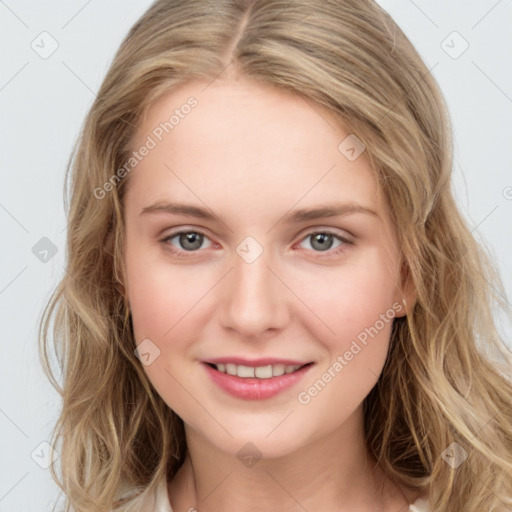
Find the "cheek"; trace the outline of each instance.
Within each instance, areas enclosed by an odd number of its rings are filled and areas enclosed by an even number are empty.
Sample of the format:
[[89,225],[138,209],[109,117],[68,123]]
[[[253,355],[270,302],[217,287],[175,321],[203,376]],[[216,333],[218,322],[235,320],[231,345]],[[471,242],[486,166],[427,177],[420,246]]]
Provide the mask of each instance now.
[[183,267],[168,265],[162,257],[156,258],[147,252],[139,249],[130,250],[128,245],[125,261],[128,296],[136,345],[143,343],[142,347],[151,354],[150,359],[144,366],[144,370],[155,389],[168,405],[183,417],[187,417],[187,412],[190,405],[190,397],[180,383],[187,382],[189,369],[184,367],[181,363],[188,352],[192,340],[197,339],[196,332],[198,328],[197,316],[201,306],[199,302],[211,286],[205,282],[205,276],[198,272],[189,272]]
[[142,272],[134,272],[129,281],[129,299],[131,310],[133,328],[137,342],[148,337],[156,341],[163,338],[166,332],[173,327],[175,314],[179,314],[179,305],[183,303],[183,297],[181,293],[182,301],[177,300],[180,295],[179,287],[168,281],[164,275],[157,276],[154,272]]
[[323,341],[330,351],[344,350],[353,340],[358,338],[364,342],[365,335],[371,330],[372,338],[387,339],[391,331],[392,321],[398,311],[397,303],[393,308],[396,292],[396,277],[390,271],[389,262],[376,251],[370,257],[356,265],[341,266],[334,272],[330,269],[314,276],[304,276],[299,293],[310,310],[317,314],[309,316],[313,319],[309,324],[309,329],[315,329],[317,339]]
[[[358,407],[374,386],[379,377],[386,359],[394,319],[400,306],[394,302],[395,294],[395,276],[390,272],[387,260],[376,254],[361,264],[341,268],[335,279],[315,280],[316,284],[315,293],[311,295],[310,308],[321,313],[321,319],[333,332],[326,336],[325,325],[318,327],[319,321],[310,323],[310,330],[316,325],[316,339],[320,340],[326,353],[318,370],[302,387],[296,399],[310,416],[320,415],[326,410],[331,411],[325,429],[333,427],[344,420]],[[313,282],[306,282],[302,293],[307,293],[306,288],[312,289]]]
[[180,327],[181,319],[192,313],[194,308],[208,289],[204,276],[201,272],[194,272],[183,266],[166,264],[165,258],[160,255],[156,259],[143,251],[130,250],[128,245],[126,260],[126,273],[128,284],[128,295],[132,316],[132,323],[137,343],[146,338],[153,339],[159,345]]

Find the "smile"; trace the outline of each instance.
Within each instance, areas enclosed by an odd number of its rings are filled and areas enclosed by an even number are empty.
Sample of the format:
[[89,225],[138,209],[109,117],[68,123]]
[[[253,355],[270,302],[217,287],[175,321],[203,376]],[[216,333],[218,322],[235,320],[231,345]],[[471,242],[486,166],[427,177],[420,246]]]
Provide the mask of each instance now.
[[237,376],[241,378],[253,378],[266,379],[292,373],[301,368],[303,365],[286,365],[282,364],[259,366],[255,367],[240,365],[230,363],[224,364],[221,363],[217,364],[212,364],[217,370],[228,375]]
[[[249,363],[242,360],[217,362],[203,361],[203,366],[214,384],[230,395],[240,399],[251,400],[267,399],[285,391],[298,383],[314,364],[313,362],[305,363],[294,361],[281,361],[277,362],[263,361]],[[246,364],[238,364],[242,362]]]

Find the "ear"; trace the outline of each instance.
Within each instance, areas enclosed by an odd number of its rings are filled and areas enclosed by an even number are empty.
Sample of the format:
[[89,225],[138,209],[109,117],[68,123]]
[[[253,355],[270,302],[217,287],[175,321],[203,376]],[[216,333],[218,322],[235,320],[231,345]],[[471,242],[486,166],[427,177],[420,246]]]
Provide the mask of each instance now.
[[400,281],[395,293],[395,302],[399,304],[400,308],[395,316],[400,317],[406,316],[412,312],[416,303],[417,297],[417,292],[415,284],[412,278],[408,263],[403,259],[401,266],[400,273]]

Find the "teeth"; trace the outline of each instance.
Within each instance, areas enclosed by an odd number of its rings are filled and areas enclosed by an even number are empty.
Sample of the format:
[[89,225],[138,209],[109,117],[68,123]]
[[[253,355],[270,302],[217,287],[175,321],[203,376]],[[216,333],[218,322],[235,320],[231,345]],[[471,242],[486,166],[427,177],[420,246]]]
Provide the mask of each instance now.
[[[226,365],[226,373],[230,375],[236,376],[237,374],[237,366],[234,364],[229,363],[227,364]],[[217,369],[219,369],[218,366]]]
[[269,366],[260,367],[256,367],[254,370],[255,376],[259,378],[265,379],[270,378],[273,376],[272,365],[267,365]]
[[237,367],[237,376],[240,377],[244,378],[253,377],[255,376],[255,368],[253,367],[243,366],[241,365]]
[[243,378],[255,378],[266,379],[291,373],[301,368],[301,365],[282,365],[284,364],[269,365],[257,367],[251,367],[242,365],[238,365],[231,363],[225,364],[217,364],[215,365],[218,371]]
[[284,374],[285,372],[285,365],[281,364],[277,364],[277,365],[272,366],[272,375],[275,376],[279,376]]

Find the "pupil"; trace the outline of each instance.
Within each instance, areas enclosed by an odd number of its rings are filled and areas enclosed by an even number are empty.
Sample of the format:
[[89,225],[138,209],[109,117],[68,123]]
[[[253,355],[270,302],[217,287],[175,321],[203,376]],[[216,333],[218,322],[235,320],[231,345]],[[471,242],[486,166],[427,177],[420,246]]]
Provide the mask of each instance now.
[[198,233],[185,233],[180,235],[180,243],[185,250],[192,250],[200,248],[202,244],[202,236]]
[[[332,245],[332,235],[319,233],[320,234],[313,235],[313,239],[312,246],[317,249],[321,250],[321,251],[329,249]],[[318,243],[319,245],[317,246],[314,245]]]

